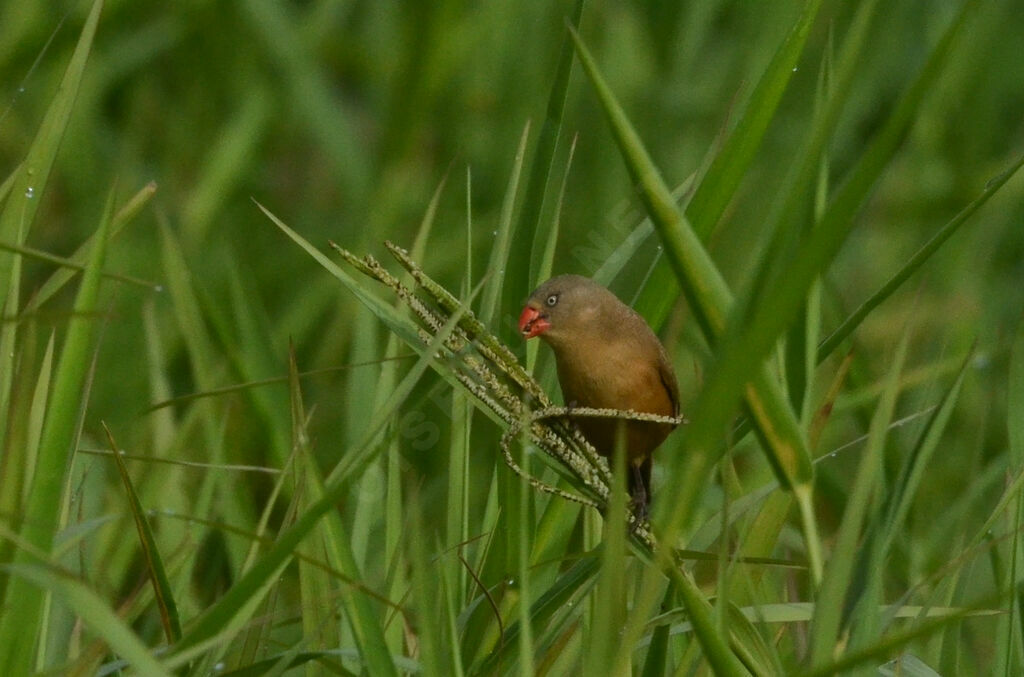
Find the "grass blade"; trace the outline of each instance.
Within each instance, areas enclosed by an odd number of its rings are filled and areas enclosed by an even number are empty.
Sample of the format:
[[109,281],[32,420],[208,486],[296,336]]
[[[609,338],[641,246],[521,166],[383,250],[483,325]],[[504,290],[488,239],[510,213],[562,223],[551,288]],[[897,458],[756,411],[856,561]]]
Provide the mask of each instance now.
[[840,628],[844,601],[849,590],[864,521],[869,509],[872,496],[882,479],[883,454],[886,437],[894,414],[899,388],[899,378],[903,369],[910,333],[905,331],[896,351],[883,394],[879,401],[871,421],[868,440],[845,509],[837,538],[816,599],[811,636],[810,661],[812,665],[822,664],[831,659]]
[[[515,307],[540,280],[537,270],[553,231],[558,229],[553,221],[545,227],[543,216],[544,207],[548,200],[548,187],[554,169],[555,155],[562,130],[563,118],[573,60],[573,49],[570,35],[566,34],[560,48],[557,66],[535,150],[509,257],[515,264],[508,267],[505,285],[504,300],[506,307]],[[568,22],[578,28],[586,0],[575,0]]]
[[[739,120],[711,164],[684,211],[697,237],[706,242],[733,197],[742,178],[749,167],[789,83],[821,5],[821,0],[808,0],[786,37],[780,44],[753,91]],[[662,327],[672,305],[671,301],[678,296],[680,286],[669,264],[663,261],[658,264],[637,301],[636,308],[655,327]]]
[[[513,215],[518,194],[518,188],[529,135],[529,123],[523,130],[503,202],[497,229],[494,234],[494,241],[487,269],[494,274],[485,288],[481,302],[480,319],[486,325],[490,326],[501,309],[502,291],[506,279],[505,275],[506,267],[510,262],[509,257],[512,245],[512,235]],[[525,261],[515,261],[515,265],[526,265]]]
[[[397,675],[396,669],[388,649],[380,621],[381,616],[375,609],[367,596],[343,582],[340,594],[346,619],[350,626],[362,660],[371,675]],[[305,431],[306,415],[303,407],[297,367],[292,351],[289,362],[289,382],[292,404],[293,445],[300,452],[305,474],[309,503],[314,503],[324,496],[324,485]],[[316,550],[326,550],[329,564],[351,581],[359,581],[363,579],[351,547],[351,539],[345,531],[337,511],[330,511],[326,514],[322,532],[322,547]],[[322,636],[327,644],[332,633],[324,633],[324,626],[330,619],[322,618],[319,625],[306,632],[307,637]],[[318,607],[324,600],[311,599],[305,602],[317,607],[320,614],[326,613]],[[315,567],[309,567],[306,576],[319,575]],[[307,622],[306,616],[311,614],[303,614],[303,621]],[[332,592],[325,588],[324,593]]]
[[124,485],[130,508],[138,533],[146,566],[151,580],[164,631],[169,643],[173,643],[181,637],[180,620],[172,589],[156,541],[142,505],[137,494],[120,451],[106,423],[102,423],[120,476]]
[[[0,213],[0,241],[22,245],[41,202],[64,132],[67,127],[92,46],[103,5],[103,0],[95,0],[88,16],[57,92],[52,100],[11,189],[11,196]],[[12,263],[12,257],[0,254],[0,285],[7,285]],[[6,286],[0,286],[0,299],[7,296]]]
[[[597,93],[629,170],[637,184],[652,221],[664,245],[666,254],[709,340],[717,338],[725,328],[727,316],[733,303],[730,291],[685,217],[677,208],[671,193],[654,166],[642,143],[598,71],[596,66],[581,40],[574,34],[578,54]],[[769,460],[784,486],[801,489],[800,505],[809,504],[809,484],[813,476],[810,455],[793,413],[780,390],[764,368],[746,370],[754,375],[745,391],[747,402],[768,455]],[[814,527],[809,526],[807,542],[814,572],[820,571]],[[698,453],[692,460],[706,464],[712,458]],[[803,510],[805,524],[813,525],[809,511]],[[703,473],[675,476],[695,478]],[[716,425],[716,433],[725,428]]]
[[1008,436],[1011,462],[1019,469],[1024,463],[1024,321],[1020,321],[1018,325],[1013,346],[1009,372],[1007,405],[1008,413]]
[[[55,377],[50,404],[42,431],[37,466],[33,475],[20,532],[25,543],[40,551],[49,552],[57,529],[66,474],[77,442],[80,421],[87,397],[85,390],[86,378],[94,348],[95,325],[101,276],[113,207],[113,191],[111,191],[99,228],[96,241],[76,299]],[[12,580],[7,589],[4,614],[0,618],[0,663],[14,674],[26,674],[32,671],[35,637],[27,638],[24,629],[40,630],[43,602],[42,591],[21,580]],[[15,565],[36,562],[36,558],[25,550],[18,550],[14,559]]]
[[[238,631],[276,580],[277,576],[290,561],[298,544],[307,536],[329,510],[334,509],[347,490],[349,478],[373,456],[373,443],[382,428],[408,396],[415,384],[431,362],[435,353],[458,323],[461,313],[456,312],[428,346],[423,348],[421,356],[367,427],[363,440],[339,461],[326,480],[322,497],[311,504],[288,529],[279,534],[275,544],[215,603],[206,610],[173,649],[173,655],[183,656],[219,637],[228,636]],[[296,233],[267,211],[262,210],[278,227],[309,252],[341,281],[351,283],[350,289],[387,323],[395,321],[395,331],[410,330],[408,322],[398,317],[394,307],[377,299]],[[417,336],[410,344],[421,346]]]
[[[171,677],[172,673],[160,663],[132,630],[108,605],[108,601],[93,591],[91,586],[63,572],[36,565],[11,565],[11,571],[17,576],[51,592],[71,608],[83,622],[99,636],[120,656],[139,673],[156,677]],[[34,671],[10,674],[30,674]],[[5,669],[11,664],[5,664]]]
[[[121,207],[113,217],[110,235],[112,241],[120,235],[124,227],[128,225],[149,202],[156,192],[156,186],[155,182],[150,182],[140,190]],[[24,312],[29,313],[37,310],[78,274],[77,270],[66,268],[61,268],[54,271],[52,275],[42,284],[25,305]],[[88,255],[94,245],[95,233],[67,259],[77,265],[83,265],[88,259]]]
[[818,361],[824,361],[861,323],[871,312],[888,298],[915,272],[993,195],[1024,165],[1024,156],[1021,156],[1011,167],[987,183],[981,194],[965,207],[928,240],[883,286],[864,302],[839,325],[819,346]]

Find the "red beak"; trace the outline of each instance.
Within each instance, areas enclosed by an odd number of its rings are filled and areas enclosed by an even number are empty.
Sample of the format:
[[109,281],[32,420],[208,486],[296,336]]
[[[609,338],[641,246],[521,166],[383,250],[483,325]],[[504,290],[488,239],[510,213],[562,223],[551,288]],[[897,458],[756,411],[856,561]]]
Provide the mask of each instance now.
[[535,308],[528,306],[523,309],[520,316],[518,327],[521,334],[527,339],[533,338],[547,330],[551,326],[545,315]]

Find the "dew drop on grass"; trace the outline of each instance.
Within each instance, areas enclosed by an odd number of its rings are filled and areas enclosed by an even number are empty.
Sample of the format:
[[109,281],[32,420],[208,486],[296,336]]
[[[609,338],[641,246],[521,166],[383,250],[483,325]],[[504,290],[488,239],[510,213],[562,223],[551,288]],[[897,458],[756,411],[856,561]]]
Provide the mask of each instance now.
[[798,72],[798,67],[793,67],[792,70],[792,72]]
[[34,187],[29,185],[26,189],[25,193],[25,197],[31,199],[34,197]]
[[163,285],[155,285],[153,288],[154,292],[161,293],[165,290],[164,289]]

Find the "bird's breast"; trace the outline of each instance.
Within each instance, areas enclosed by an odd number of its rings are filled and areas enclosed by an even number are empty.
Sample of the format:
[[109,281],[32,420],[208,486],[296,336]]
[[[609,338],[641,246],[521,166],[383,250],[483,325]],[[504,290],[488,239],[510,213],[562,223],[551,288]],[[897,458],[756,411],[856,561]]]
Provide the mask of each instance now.
[[673,403],[659,376],[658,364],[649,354],[627,343],[606,343],[598,345],[591,345],[568,356],[560,356],[557,361],[559,379],[565,401],[569,405],[639,411],[673,416]]

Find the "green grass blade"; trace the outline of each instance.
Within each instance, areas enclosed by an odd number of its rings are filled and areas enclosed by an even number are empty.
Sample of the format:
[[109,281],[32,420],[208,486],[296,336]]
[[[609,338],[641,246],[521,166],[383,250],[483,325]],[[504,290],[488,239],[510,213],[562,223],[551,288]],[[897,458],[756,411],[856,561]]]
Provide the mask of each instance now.
[[[114,216],[111,227],[110,237],[111,241],[115,240],[122,231],[139,213],[149,202],[156,191],[156,183],[150,182],[141,189],[120,208]],[[36,311],[78,274],[77,270],[62,268],[57,270],[42,284],[25,305],[24,312],[28,313]],[[67,259],[74,264],[81,265],[88,261],[88,256],[94,244],[95,234],[93,234]]]
[[883,286],[864,302],[839,325],[819,346],[818,361],[824,361],[851,334],[871,312],[887,299],[915,272],[983,205],[1024,165],[1024,156],[1021,156],[1011,167],[987,183],[981,194],[965,207],[928,240]]
[[[629,170],[638,186],[652,221],[664,245],[666,254],[709,339],[714,340],[724,330],[733,300],[725,282],[683,214],[677,208],[671,193],[658,173],[639,138],[598,71],[596,66],[582,42],[576,37],[577,52],[597,93]],[[747,391],[747,402],[753,414],[773,467],[786,486],[798,486],[809,482],[813,474],[809,453],[794,416],[780,391],[764,369],[753,368],[746,371],[755,374]]]
[[[706,242],[734,195],[741,180],[749,167],[789,83],[821,4],[821,0],[808,0],[786,37],[780,44],[753,91],[738,122],[715,157],[689,202],[685,212],[697,237]],[[655,327],[662,327],[672,304],[667,301],[677,297],[680,287],[669,265],[663,261],[658,264],[636,303],[636,309]]]
[[896,400],[899,392],[899,379],[906,355],[910,332],[905,331],[897,349],[883,392],[871,421],[868,440],[844,511],[843,517],[822,583],[817,594],[811,635],[810,654],[811,665],[819,665],[831,660],[840,628],[843,609],[857,557],[865,517],[868,513],[872,496],[882,479],[884,443],[895,411]]
[[[67,470],[77,442],[79,420],[84,410],[86,378],[94,348],[95,323],[102,270],[113,207],[112,191],[99,227],[95,246],[78,292],[55,377],[51,398],[42,432],[37,465],[33,477],[19,534],[26,543],[43,552],[49,552],[57,528]],[[21,580],[12,580],[7,589],[4,605],[5,612],[0,618],[0,663],[15,674],[26,674],[32,671],[35,637],[26,637],[25,629],[39,630],[43,607],[43,592]],[[36,561],[34,556],[22,549],[15,554],[14,564],[24,564]]]
[[436,575],[432,572],[439,564],[431,563],[427,553],[425,541],[433,531],[427,529],[421,518],[422,508],[417,494],[412,491],[409,509],[408,522],[409,528],[406,533],[408,540],[408,559],[411,569],[412,597],[417,613],[417,621],[414,630],[418,639],[422,672],[428,677],[446,677],[453,674],[450,666],[445,666],[445,660],[449,655],[442,645],[442,628],[447,624],[438,617],[442,609],[438,599],[440,585],[430,585]]
[[767,273],[770,265],[782,258],[767,255],[779,250],[787,236],[791,239],[804,238],[810,226],[807,222],[808,215],[813,212],[817,222],[821,220],[820,205],[814,204],[811,196],[816,194],[815,182],[819,180],[824,154],[849,97],[876,8],[879,0],[867,0],[858,5],[828,84],[828,96],[824,104],[816,107],[809,131],[777,194],[777,200],[772,204],[764,229],[773,236],[764,256],[757,276]]
[[706,241],[732,198],[743,176],[750,165],[788,85],[820,7],[822,0],[808,0],[804,5],[800,15],[777,50],[753,92],[742,116],[712,163],[689,203],[686,212],[698,237]]
[[179,616],[170,582],[152,530],[141,502],[137,494],[122,455],[108,427],[103,422],[103,427],[109,442],[110,447],[129,502],[129,507],[137,529],[144,559],[153,588],[162,623],[168,642],[172,644],[181,637],[181,628]]
[[961,367],[949,389],[944,394],[938,407],[927,422],[918,440],[907,457],[890,495],[888,515],[883,524],[886,535],[886,551],[890,548],[902,525],[910,509],[910,504],[927,474],[931,458],[938,448],[958,398],[974,354],[973,348],[963,360]]
[[[669,642],[670,626],[666,624],[657,626],[652,633],[650,643],[644,661],[641,677],[659,677],[668,674]],[[674,595],[674,590],[672,586],[668,586],[665,593],[662,604],[662,612],[668,610],[671,606]]]
[[4,201],[8,198],[19,175],[20,175],[21,165],[17,165],[14,169],[4,180],[0,185],[0,205],[3,205]]
[[[193,649],[220,637],[237,632],[251,615],[283,569],[290,562],[296,547],[313,529],[328,511],[334,509],[347,490],[352,474],[367,463],[375,452],[373,443],[380,431],[409,395],[413,387],[430,364],[435,353],[458,323],[461,314],[456,311],[428,346],[422,348],[422,356],[399,384],[368,426],[363,440],[339,461],[326,480],[322,497],[310,505],[289,528],[279,534],[275,544],[216,602],[201,615],[173,649],[173,655],[185,655]],[[395,329],[407,327],[392,306],[371,295],[325,256],[264,209],[265,214],[284,232],[309,252],[341,281],[352,280],[351,289],[362,302],[365,297],[372,311],[386,321],[398,319]],[[420,346],[418,337],[410,344]]]
[[529,135],[529,123],[523,130],[503,202],[498,225],[494,235],[494,241],[487,269],[493,275],[484,290],[479,317],[485,325],[491,326],[501,310],[502,291],[506,278],[505,273],[507,265],[511,264],[527,266],[527,261],[510,261],[509,256],[512,245],[512,236],[513,216],[519,189],[519,183]]
[[[17,576],[49,591],[72,609],[79,618],[115,652],[140,674],[169,677],[173,674],[156,659],[151,651],[109,605],[109,601],[95,592],[91,586],[63,572],[37,565],[23,564],[11,566],[11,571]],[[8,673],[13,674],[31,674],[34,670],[23,673]],[[8,662],[4,670],[12,666]]]
[[671,567],[668,571],[671,579],[676,585],[681,599],[689,615],[696,635],[707,659],[715,673],[721,675],[746,675],[749,673],[731,648],[728,641],[720,632],[713,610],[688,572],[683,571],[676,567]]
[[[717,447],[717,440],[750,373],[767,354],[800,307],[810,286],[838,250],[853,223],[854,214],[903,138],[923,97],[938,76],[955,40],[959,36],[969,10],[976,6],[976,0],[968,0],[934,49],[927,64],[842,186],[822,219],[801,247],[793,260],[777,266],[779,273],[774,283],[766,285],[758,296],[762,302],[745,304],[751,311],[749,319],[737,318],[743,324],[729,332],[729,344],[720,348],[714,369],[706,382],[703,394],[692,412],[694,423],[687,432],[691,450],[687,462],[691,467],[679,475],[689,482],[702,481],[691,477],[703,477],[704,469],[692,467]],[[686,510],[694,487],[681,491],[680,510]]]
[[[51,170],[70,118],[92,46],[103,5],[103,0],[95,0],[87,18],[58,90],[51,102],[11,190],[11,196],[0,213],[0,241],[23,244],[47,186]],[[0,286],[0,299],[7,296],[6,286],[12,263],[12,256],[0,255]]]
[[[978,0],[967,0],[932,51],[927,62],[913,83],[904,94],[878,134],[874,137],[867,150],[846,177],[825,213],[810,235],[800,246],[798,255],[775,265],[777,272],[772,283],[764,285],[762,293],[756,296],[765,302],[757,303],[749,320],[745,340],[734,351],[736,355],[763,355],[798,309],[810,285],[835,255],[853,227],[856,213],[905,137],[924,98],[938,79],[967,19],[978,4]],[[748,367],[743,361],[729,366],[734,371]],[[723,361],[733,356],[722,355]]]
[[1021,468],[1024,464],[1024,320],[1018,323],[1012,351],[1008,380],[1007,408],[1008,412],[1007,423],[1008,442],[1011,462],[1015,468]]
[[590,609],[592,617],[588,641],[585,649],[584,674],[598,674],[604,666],[613,666],[618,646],[616,639],[626,622],[627,605],[626,596],[626,541],[627,531],[625,518],[627,496],[624,434],[620,434],[616,446],[613,472],[612,493],[607,511],[602,520],[603,533],[601,555],[601,565]]
[[421,346],[414,324],[391,304],[385,302],[370,290],[370,282],[354,278],[328,257],[290,228],[265,208],[257,203],[260,210],[285,234],[308,253],[323,267],[336,278],[361,302],[405,342],[412,346]]
[[[513,307],[522,301],[539,280],[537,273],[538,267],[551,236],[550,231],[557,228],[553,221],[546,226],[543,219],[544,207],[548,200],[548,186],[554,170],[555,157],[561,133],[571,70],[574,58],[571,38],[567,33],[560,47],[557,66],[534,153],[510,252],[509,260],[515,264],[509,266],[505,280],[504,302],[507,307]],[[586,0],[576,0],[567,21],[578,29]]]
[[[23,505],[28,501],[28,492],[32,482],[32,476],[38,464],[39,443],[45,418],[51,384],[51,380],[56,334],[51,332],[36,380],[23,442],[19,444],[17,440],[12,440],[8,447],[0,457],[0,475],[5,479],[0,484],[0,515],[21,515]],[[9,562],[14,544],[10,542],[0,541],[0,562]],[[0,415],[8,415],[4,410],[0,408]],[[4,587],[0,586],[0,598]]]
[[[79,272],[83,271],[85,266],[68,259],[35,248],[0,242],[0,251],[5,251],[19,255],[26,259],[31,259],[51,264],[70,271]],[[149,289],[156,289],[160,287],[151,282],[134,277],[111,272],[103,272],[101,276],[105,278]]]
[[1009,594],[1005,591],[998,595],[987,598],[953,611],[946,615],[920,622],[908,628],[891,632],[873,644],[848,652],[841,657],[825,665],[815,667],[805,673],[796,673],[802,677],[826,677],[839,674],[848,674],[852,669],[870,662],[876,662],[892,655],[916,639],[927,637],[978,613],[991,608],[993,604]]
[[[579,602],[595,583],[597,574],[600,568],[600,558],[595,554],[591,553],[582,557],[558,578],[556,582],[534,601],[530,610],[531,621],[535,628],[539,628],[567,605]],[[521,629],[521,623],[517,622],[506,628],[504,635],[504,643],[470,671],[474,674],[491,674],[500,666],[511,660],[511,655],[518,647],[518,640]]]
[[[539,253],[535,251],[531,256],[530,265],[530,283],[523,288],[533,288],[551,277],[558,237],[560,230],[560,221],[564,198],[576,145],[575,137],[570,147],[569,154],[560,189],[551,222],[546,234],[547,241],[543,243],[543,250]],[[533,373],[540,346],[538,342],[528,342],[526,348],[526,368],[528,373]],[[540,237],[540,230],[536,235]],[[541,244],[537,241],[535,245]]]
[[[396,669],[388,649],[380,621],[381,617],[367,596],[343,582],[340,595],[346,619],[350,626],[362,660],[371,675],[397,675]],[[314,503],[324,496],[323,480],[312,453],[305,428],[307,418],[302,402],[297,366],[292,352],[289,364],[289,383],[292,405],[293,445],[300,451],[305,472],[309,502]],[[325,516],[322,532],[322,546],[313,551],[326,550],[328,562],[348,580],[359,581],[363,579],[351,547],[351,541],[336,511],[329,511]],[[333,610],[322,608],[323,600],[334,594],[323,580],[318,583],[307,579],[323,574],[318,568],[309,566],[305,572],[306,584],[328,597],[309,599],[305,603],[317,609],[317,613],[322,614],[326,611],[333,617]],[[325,632],[325,625],[332,620],[328,617],[315,619],[319,622],[305,632],[308,637],[322,637],[321,642],[329,646],[331,634]],[[307,617],[314,614],[303,613],[303,622],[307,623]]]
[[927,471],[931,459],[941,440],[961,390],[967,369],[973,356],[973,349],[964,360],[955,380],[945,393],[939,405],[928,419],[917,440],[904,461],[898,475],[871,523],[856,556],[854,575],[849,584],[844,610],[844,622],[851,626],[850,648],[854,652],[881,639],[883,618],[875,611],[883,593],[881,574],[897,537],[901,532],[912,501]]
[[[49,176],[72,111],[92,45],[103,4],[102,0],[96,0],[86,20],[59,87],[49,105],[25,158],[5,181],[3,187],[6,199],[0,199],[0,242],[8,242],[19,246],[24,244],[47,187]],[[14,373],[17,337],[14,323],[7,324],[5,317],[16,317],[19,312],[18,301],[20,293],[21,258],[17,255],[0,252],[0,440],[6,440],[12,381]]]

